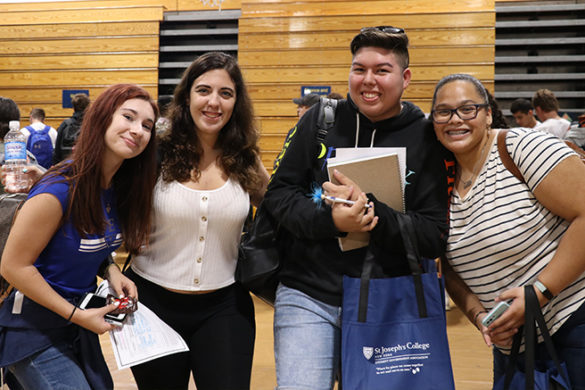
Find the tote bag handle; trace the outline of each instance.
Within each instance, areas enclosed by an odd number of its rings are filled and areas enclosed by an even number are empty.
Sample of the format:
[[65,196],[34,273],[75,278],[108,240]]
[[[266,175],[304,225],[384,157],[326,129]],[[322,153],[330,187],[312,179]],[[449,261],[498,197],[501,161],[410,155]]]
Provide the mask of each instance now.
[[542,334],[546,349],[558,372],[568,384],[568,378],[565,377],[565,371],[562,369],[560,361],[557,355],[534,289],[532,285],[524,285],[525,309],[525,324],[514,337],[509,363],[506,369],[504,385],[504,389],[509,389],[514,374],[522,337],[523,333],[525,337],[525,389],[530,390],[534,389],[535,354],[537,341],[535,324],[537,324]]
[[[407,214],[399,214],[397,219],[399,227],[403,240],[406,256],[413,278],[419,314],[420,319],[428,316],[427,308],[421,274],[423,273],[420,255],[418,251],[418,247],[411,216]],[[362,270],[360,281],[360,292],[358,312],[358,322],[366,322],[367,318],[367,313],[369,289],[369,284],[373,268],[375,264],[375,257],[370,247],[368,247]]]

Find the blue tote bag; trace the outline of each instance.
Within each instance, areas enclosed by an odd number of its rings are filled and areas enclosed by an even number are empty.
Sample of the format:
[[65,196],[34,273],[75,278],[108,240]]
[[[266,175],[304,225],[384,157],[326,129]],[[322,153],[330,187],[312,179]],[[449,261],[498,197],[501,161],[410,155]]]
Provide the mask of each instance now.
[[444,308],[444,289],[442,280],[438,274],[434,260],[422,259],[418,254],[413,227],[409,216],[404,214],[398,218],[412,275],[377,279],[370,278],[375,261],[370,249],[364,263],[361,278],[343,277],[342,332],[342,390],[402,390],[406,389],[427,390],[445,390],[454,389],[454,383],[446,330],[446,320]]
[[[505,375],[499,378],[494,385],[493,390],[571,390],[568,374],[565,363],[558,358],[535,292],[532,285],[528,285],[524,287],[525,303],[525,324],[514,337],[512,348]],[[536,333],[535,325],[536,323],[541,331],[549,359],[536,359]],[[523,335],[525,339],[524,365],[519,365],[519,350]]]

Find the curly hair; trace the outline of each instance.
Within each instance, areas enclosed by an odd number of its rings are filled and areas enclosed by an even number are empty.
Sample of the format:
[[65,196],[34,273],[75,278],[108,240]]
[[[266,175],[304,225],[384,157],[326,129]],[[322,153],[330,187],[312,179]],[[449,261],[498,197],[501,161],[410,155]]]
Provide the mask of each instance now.
[[194,169],[196,178],[200,177],[199,165],[203,151],[195,129],[195,123],[191,115],[189,106],[191,89],[194,82],[198,77],[209,71],[217,69],[224,69],[228,73],[236,88],[236,101],[231,118],[220,131],[215,146],[221,150],[218,163],[228,176],[235,178],[246,191],[250,193],[261,188],[262,182],[259,173],[259,161],[258,133],[254,124],[254,117],[252,105],[239,67],[233,56],[219,52],[209,52],[199,57],[187,68],[174,92],[173,100],[170,105],[168,116],[171,122],[170,130],[161,136],[160,144],[161,172],[163,181],[168,182],[175,181],[183,182],[191,178]]

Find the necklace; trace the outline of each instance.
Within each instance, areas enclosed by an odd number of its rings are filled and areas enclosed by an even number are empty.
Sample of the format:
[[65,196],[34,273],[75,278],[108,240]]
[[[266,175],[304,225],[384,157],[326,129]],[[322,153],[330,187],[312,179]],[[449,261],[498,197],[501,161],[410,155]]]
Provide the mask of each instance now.
[[463,185],[464,190],[465,189],[469,188],[472,184],[473,180],[476,176],[478,173],[478,168],[483,164],[484,160],[484,154],[486,147],[487,144],[490,138],[490,132],[488,128],[486,140],[483,145],[481,150],[480,155],[474,166],[470,176],[468,180],[464,180],[461,176],[461,172],[459,175],[460,181]]

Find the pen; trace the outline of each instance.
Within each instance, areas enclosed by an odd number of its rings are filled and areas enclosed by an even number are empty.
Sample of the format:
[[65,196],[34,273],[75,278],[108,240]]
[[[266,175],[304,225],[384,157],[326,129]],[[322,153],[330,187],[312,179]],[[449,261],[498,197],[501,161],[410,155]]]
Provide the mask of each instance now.
[[[326,200],[328,200],[334,203],[341,203],[350,205],[354,205],[355,203],[355,201],[347,200],[348,199],[337,198],[335,197],[322,194],[321,195],[321,199]],[[373,207],[371,205],[366,203],[364,207],[369,208]]]

